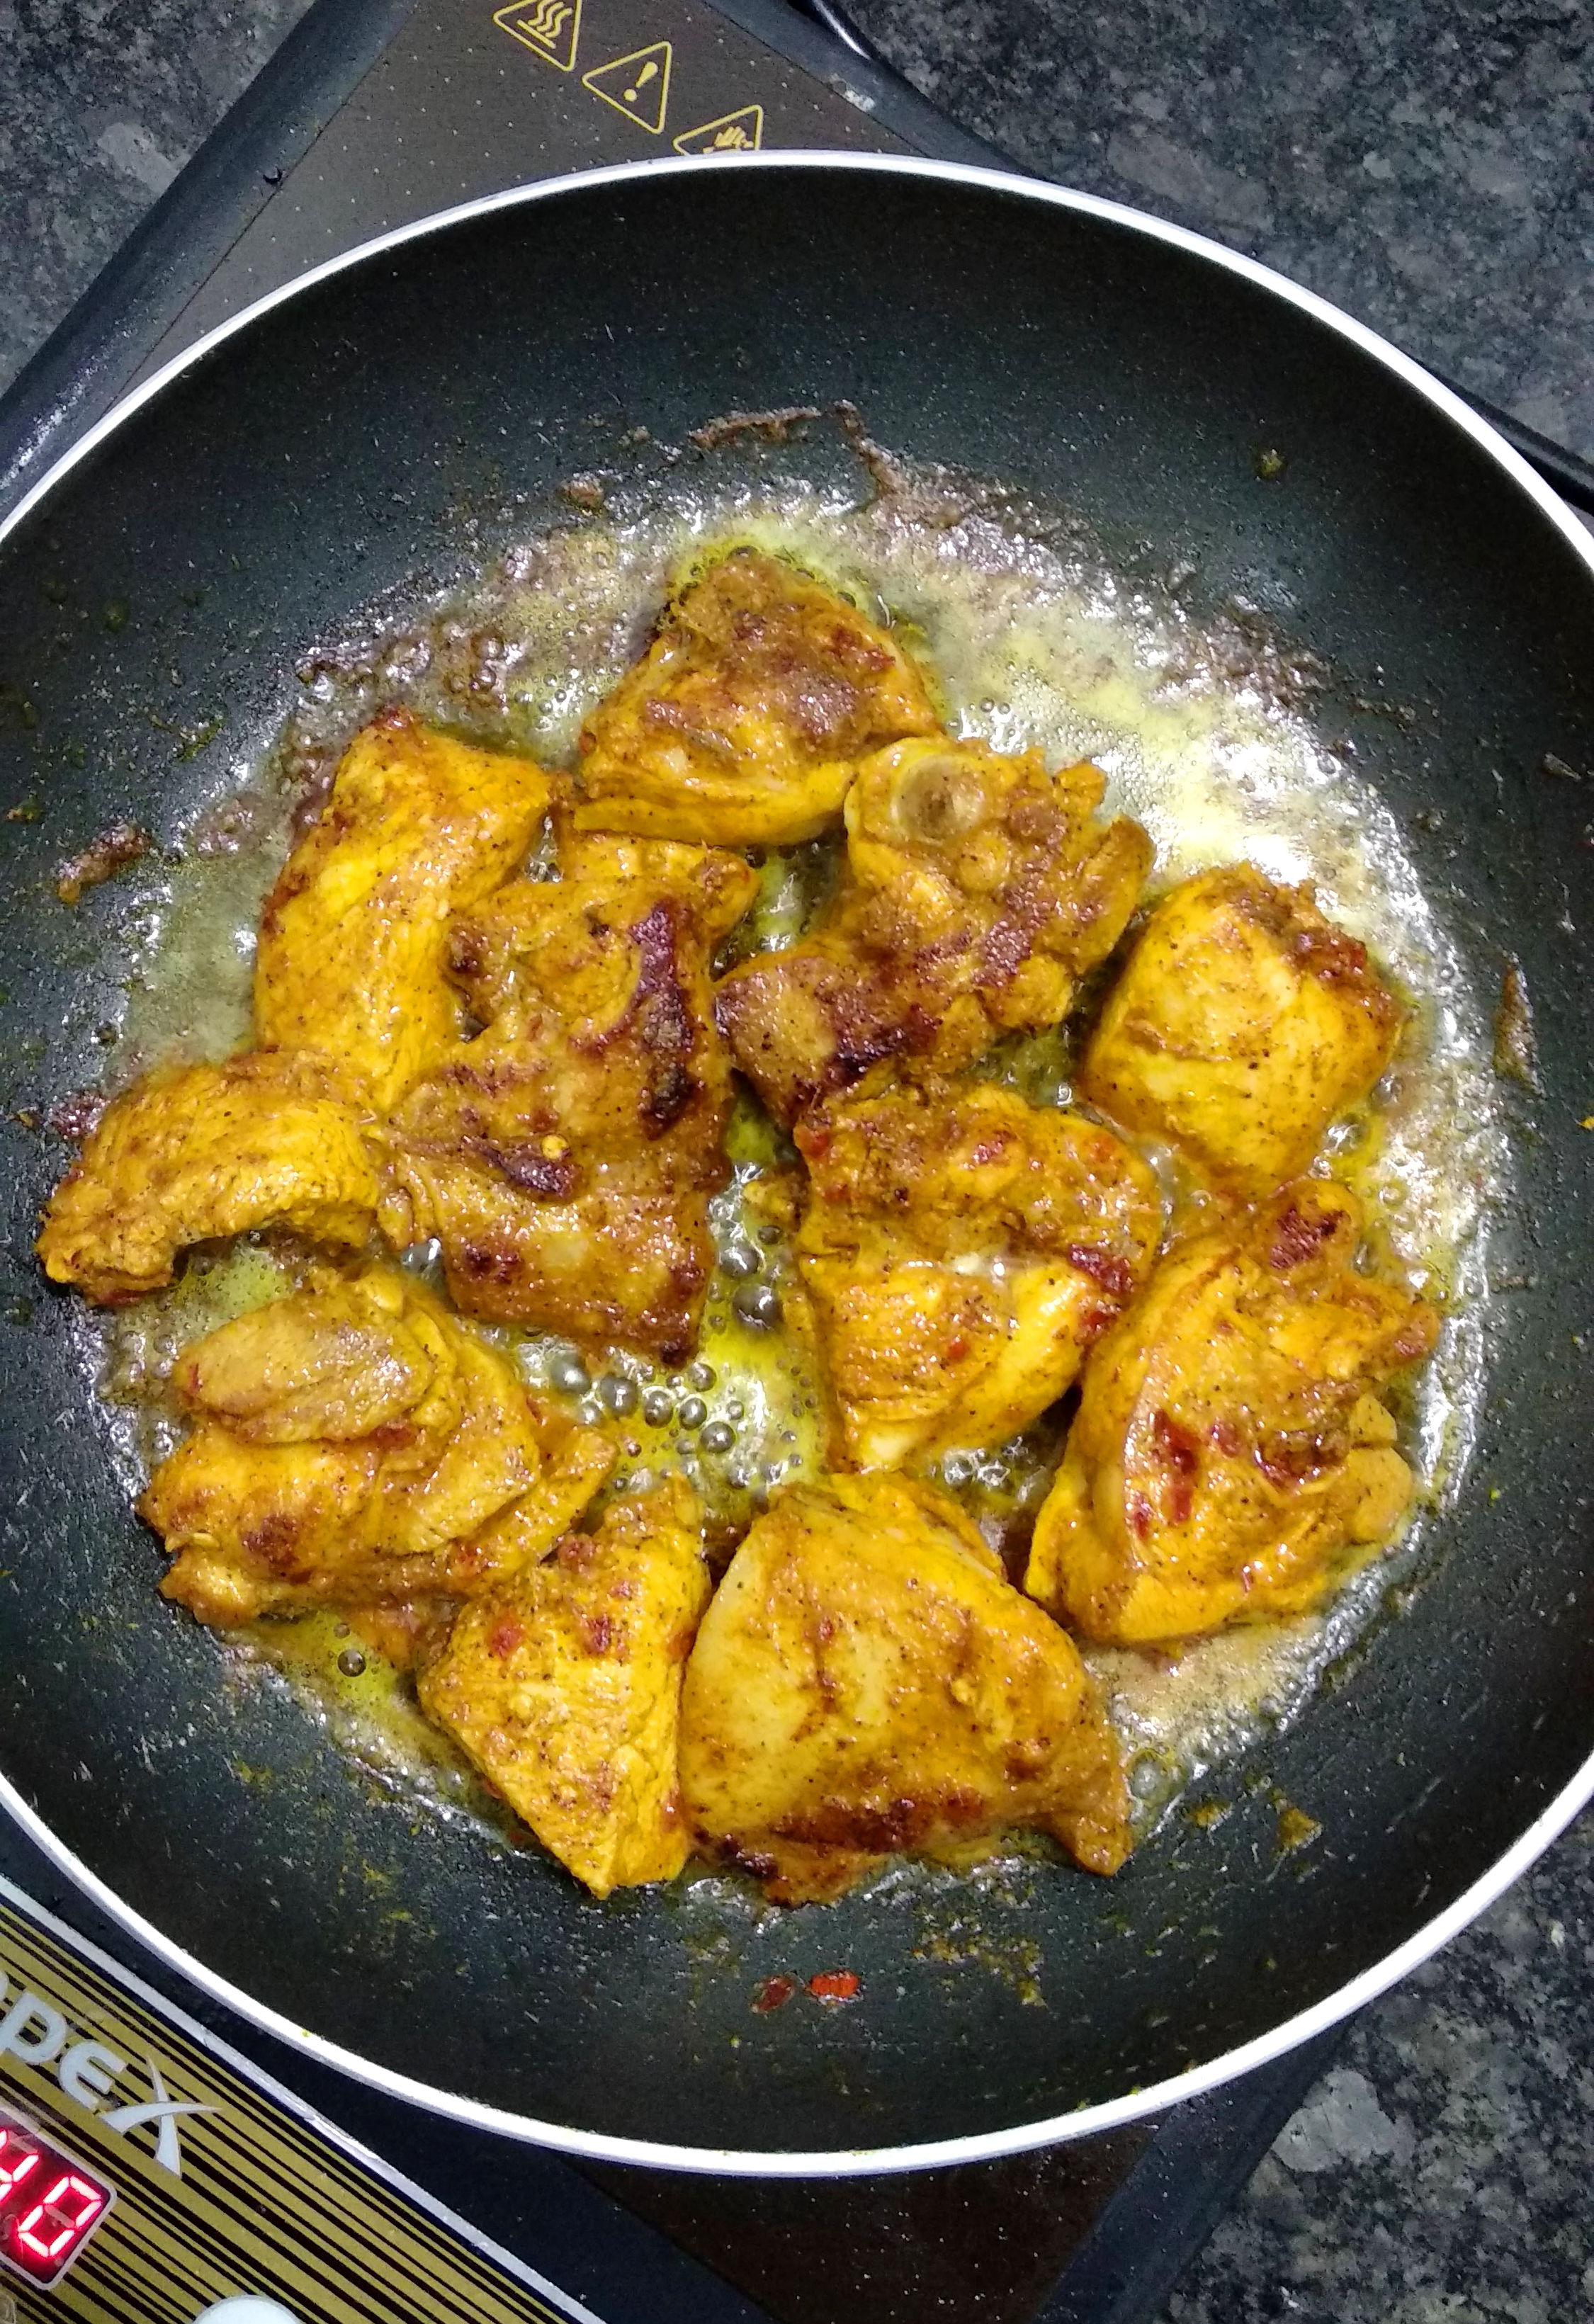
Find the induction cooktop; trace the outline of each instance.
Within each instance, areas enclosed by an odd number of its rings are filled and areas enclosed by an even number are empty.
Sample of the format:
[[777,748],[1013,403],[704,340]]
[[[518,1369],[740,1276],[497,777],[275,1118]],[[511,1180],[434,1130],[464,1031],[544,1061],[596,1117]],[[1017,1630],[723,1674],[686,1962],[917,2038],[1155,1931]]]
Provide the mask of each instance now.
[[[526,2324],[598,2318],[604,2324],[1150,2324],[1175,2281],[1325,2062],[1333,2034],[1160,2120],[1006,2161],[899,2177],[803,2182],[686,2177],[573,2163],[424,2114],[336,2074],[227,2014],[110,1922],[13,1827],[0,1844],[0,2324]],[[524,181],[622,160],[799,147],[996,161],[873,58],[825,0],[317,0],[270,65],[0,403],[0,513],[127,388],[255,299],[383,230]],[[1516,429],[1514,439],[1571,498],[1594,508],[1594,474],[1554,447]]]

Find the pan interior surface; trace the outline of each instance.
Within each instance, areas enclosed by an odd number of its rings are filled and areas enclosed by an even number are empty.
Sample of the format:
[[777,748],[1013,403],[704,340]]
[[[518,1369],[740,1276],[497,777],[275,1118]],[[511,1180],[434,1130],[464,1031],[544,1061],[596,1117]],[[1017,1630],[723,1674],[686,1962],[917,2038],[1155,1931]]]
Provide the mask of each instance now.
[[[1483,447],[1360,345],[1252,279],[1119,219],[990,182],[836,166],[668,173],[582,185],[446,225],[301,290],[208,352],[71,468],[0,546],[0,772],[14,908],[0,934],[7,1219],[1,1359],[8,1422],[0,1767],[64,1849],[211,1977],[384,2072],[567,2136],[758,2157],[1064,2135],[1097,2107],[1221,2057],[1363,1977],[1484,1877],[1589,1758],[1589,1448],[1575,1421],[1589,1277],[1589,827],[1594,771],[1594,576],[1549,517]],[[61,907],[55,868],[123,820],[170,848],[280,727],[307,651],[350,620],[447,586],[571,512],[559,489],[578,474],[638,478],[718,415],[846,405],[919,469],[971,468],[1080,518],[1132,586],[1173,576],[1199,619],[1251,615],[1322,659],[1316,716],[1388,806],[1481,991],[1497,992],[1508,964],[1531,1004],[1531,1044],[1501,1089],[1514,1193],[1491,1222],[1490,1392],[1435,1572],[1289,1731],[1258,1746],[1221,1820],[1174,1821],[1108,1886],[1037,1862],[960,1888],[894,1881],[832,1906],[774,1914],[693,1887],[590,1902],[549,1867],[472,1821],[413,1818],[276,1689],[171,1614],[88,1393],[69,1303],[45,1295],[29,1257],[35,1213],[68,1152],[48,1126],[104,1075],[141,907],[136,878]],[[809,1976],[841,1969],[860,1978],[858,2002],[828,2010],[800,1992]],[[1281,1798],[1322,1825],[1311,1849],[1280,1850]],[[840,434],[801,447],[842,485],[854,458]],[[752,2006],[777,1973],[800,1990],[779,2011]]]

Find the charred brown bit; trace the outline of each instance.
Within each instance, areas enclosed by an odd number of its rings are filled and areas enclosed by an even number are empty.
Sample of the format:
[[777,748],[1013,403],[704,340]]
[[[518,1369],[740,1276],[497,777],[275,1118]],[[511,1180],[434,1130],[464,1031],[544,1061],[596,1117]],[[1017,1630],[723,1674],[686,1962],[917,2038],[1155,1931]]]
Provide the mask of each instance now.
[[757,413],[733,411],[687,432],[687,440],[699,450],[709,451],[723,448],[753,434],[772,444],[785,444],[796,426],[818,420],[824,416],[817,406],[790,406]]
[[[101,1120],[109,1101],[103,1090],[82,1088],[69,1092],[52,1102],[43,1116],[44,1125],[55,1135],[69,1144],[81,1145]],[[35,1115],[32,1126],[37,1126],[39,1118]]]
[[111,827],[82,853],[60,864],[56,880],[56,895],[64,905],[76,905],[84,892],[105,882],[148,852],[153,844],[150,834],[143,825],[124,822]]
[[1525,977],[1518,962],[1509,959],[1503,973],[1499,1001],[1494,1020],[1493,1065],[1497,1074],[1516,1080],[1532,1092],[1539,1087],[1535,1034]]

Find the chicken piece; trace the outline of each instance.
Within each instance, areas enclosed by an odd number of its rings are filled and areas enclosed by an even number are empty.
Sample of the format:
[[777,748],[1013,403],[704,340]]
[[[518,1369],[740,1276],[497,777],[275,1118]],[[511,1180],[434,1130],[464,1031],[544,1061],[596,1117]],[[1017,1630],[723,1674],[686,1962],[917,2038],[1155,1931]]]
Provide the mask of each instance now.
[[1307,1168],[1332,1117],[1367,1094],[1388,1062],[1399,1033],[1401,1010],[1368,965],[1366,949],[1317,911],[1310,884],[1285,889],[1244,863],[1189,878],[1161,900],[1146,925],[1089,1043],[1077,1084],[1081,1094],[1122,1126],[1175,1144],[1200,1174],[1220,1190],[1254,1201]]
[[682,1712],[680,1773],[687,1818],[705,1850],[745,1864],[779,1903],[834,1898],[895,1850],[929,1851],[1027,1825],[1053,1831],[1088,1868],[1111,1872],[1128,1854],[1127,1799],[1118,1750],[1095,1689],[1069,1637],[1009,1583],[972,1524],[944,1497],[895,1476],[832,1477],[783,1489],[745,1537],[712,1600],[687,1665]]
[[350,1103],[337,1071],[322,1056],[287,1053],[239,1055],[222,1063],[159,1067],[111,1102],[48,1206],[36,1250],[51,1281],[75,1284],[97,1304],[120,1304],[170,1281],[178,1251],[189,1244],[273,1226],[290,1229],[316,1242],[355,1248],[364,1245],[374,1223],[379,1185],[362,1139],[362,1114]]
[[780,560],[745,548],[728,556],[669,602],[652,646],[592,715],[581,736],[579,828],[634,833],[730,846],[788,844],[815,836],[838,813],[858,758],[891,739],[938,730],[922,675],[896,640],[830,590]]
[[1142,1295],[1091,1353],[1063,1465],[1037,1522],[1025,1588],[1087,1637],[1129,1646],[1212,1631],[1235,1618],[1300,1612],[1323,1595],[1341,1551],[1384,1539],[1409,1505],[1414,1479],[1394,1445],[1395,1421],[1373,1390],[1433,1348],[1438,1317],[1423,1299],[1352,1268],[1362,1221],[1356,1199],[1332,1182],[1309,1178],[1280,1190],[1257,1212],[1176,1247],[1165,1256]]
[[336,1058],[365,1085],[378,1111],[386,1112],[462,1038],[460,997],[445,974],[449,916],[483,900],[521,863],[550,802],[549,779],[530,761],[478,750],[424,726],[408,711],[390,709],[356,734],[338,767],[326,810],[292,853],[267,899],[261,925],[254,982],[255,1037],[263,1048],[315,1047]]
[[791,948],[742,962],[718,985],[716,1009],[737,1060],[773,1114],[788,1125],[809,1105],[852,1084],[880,1059],[941,1074],[970,1063],[1003,1032],[1051,1027],[1069,1011],[1080,976],[1108,954],[1127,923],[1151,862],[1151,842],[1132,821],[1094,821],[1105,778],[1086,761],[1048,776],[1038,752],[1004,758],[978,742],[902,741],[865,761],[846,799],[847,864],[833,903],[819,924]]
[[797,1263],[812,1304],[836,1421],[833,1458],[851,1468],[892,1467],[957,1446],[989,1444],[1026,1426],[1072,1384],[1088,1347],[1128,1301],[1149,1265],[1159,1233],[1161,1207],[1152,1174],[1113,1133],[1079,1115],[1038,1108],[997,1086],[935,1084],[835,1103],[807,1117],[796,1134],[811,1175],[811,1194],[796,1242]]
[[728,1176],[721,1142],[731,1101],[730,1060],[714,1023],[707,962],[714,946],[751,900],[756,877],[739,858],[669,843],[580,838],[565,844],[558,881],[517,883],[454,928],[451,959],[474,1010],[489,1027],[411,1094],[392,1125],[392,1192],[382,1216],[395,1242],[438,1236],[453,1296],[467,1313],[558,1332],[595,1348],[617,1342],[677,1361],[694,1345],[713,1258],[706,1201]]
[[329,1603],[353,1607],[434,1594],[473,1595],[547,1549],[588,1502],[613,1460],[606,1438],[567,1423],[524,1393],[511,1365],[398,1270],[371,1267],[352,1282],[297,1294],[237,1318],[183,1354],[172,1385],[198,1419],[194,1433],[156,1471],[138,1507],[174,1555],[162,1591],[207,1622],[225,1626]]
[[683,1480],[674,1477],[653,1492],[612,1504],[595,1535],[567,1534],[548,1562],[526,1566],[462,1611],[446,1650],[418,1683],[422,1706],[451,1735],[547,1848],[600,1899],[614,1887],[669,1880],[682,1869],[690,1849],[678,1792],[677,1746],[683,1665],[710,1591],[695,1498]]

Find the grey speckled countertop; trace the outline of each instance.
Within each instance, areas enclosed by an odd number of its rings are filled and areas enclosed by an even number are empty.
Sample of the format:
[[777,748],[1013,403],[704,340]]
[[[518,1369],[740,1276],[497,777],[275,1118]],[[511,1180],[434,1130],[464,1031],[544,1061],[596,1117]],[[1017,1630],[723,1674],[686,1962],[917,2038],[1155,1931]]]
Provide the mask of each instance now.
[[[968,127],[1046,175],[1159,212],[1258,256],[1341,303],[1439,369],[1588,456],[1594,453],[1594,13],[1583,0],[1131,0],[1098,11],[1068,0],[854,0],[857,20],[919,87]],[[1166,2324],[1575,2324],[1594,2318],[1594,1817],[1585,1817],[1475,1928],[1368,2012],[1171,2301]],[[0,0],[0,384],[12,376],[292,23],[305,0]]]

